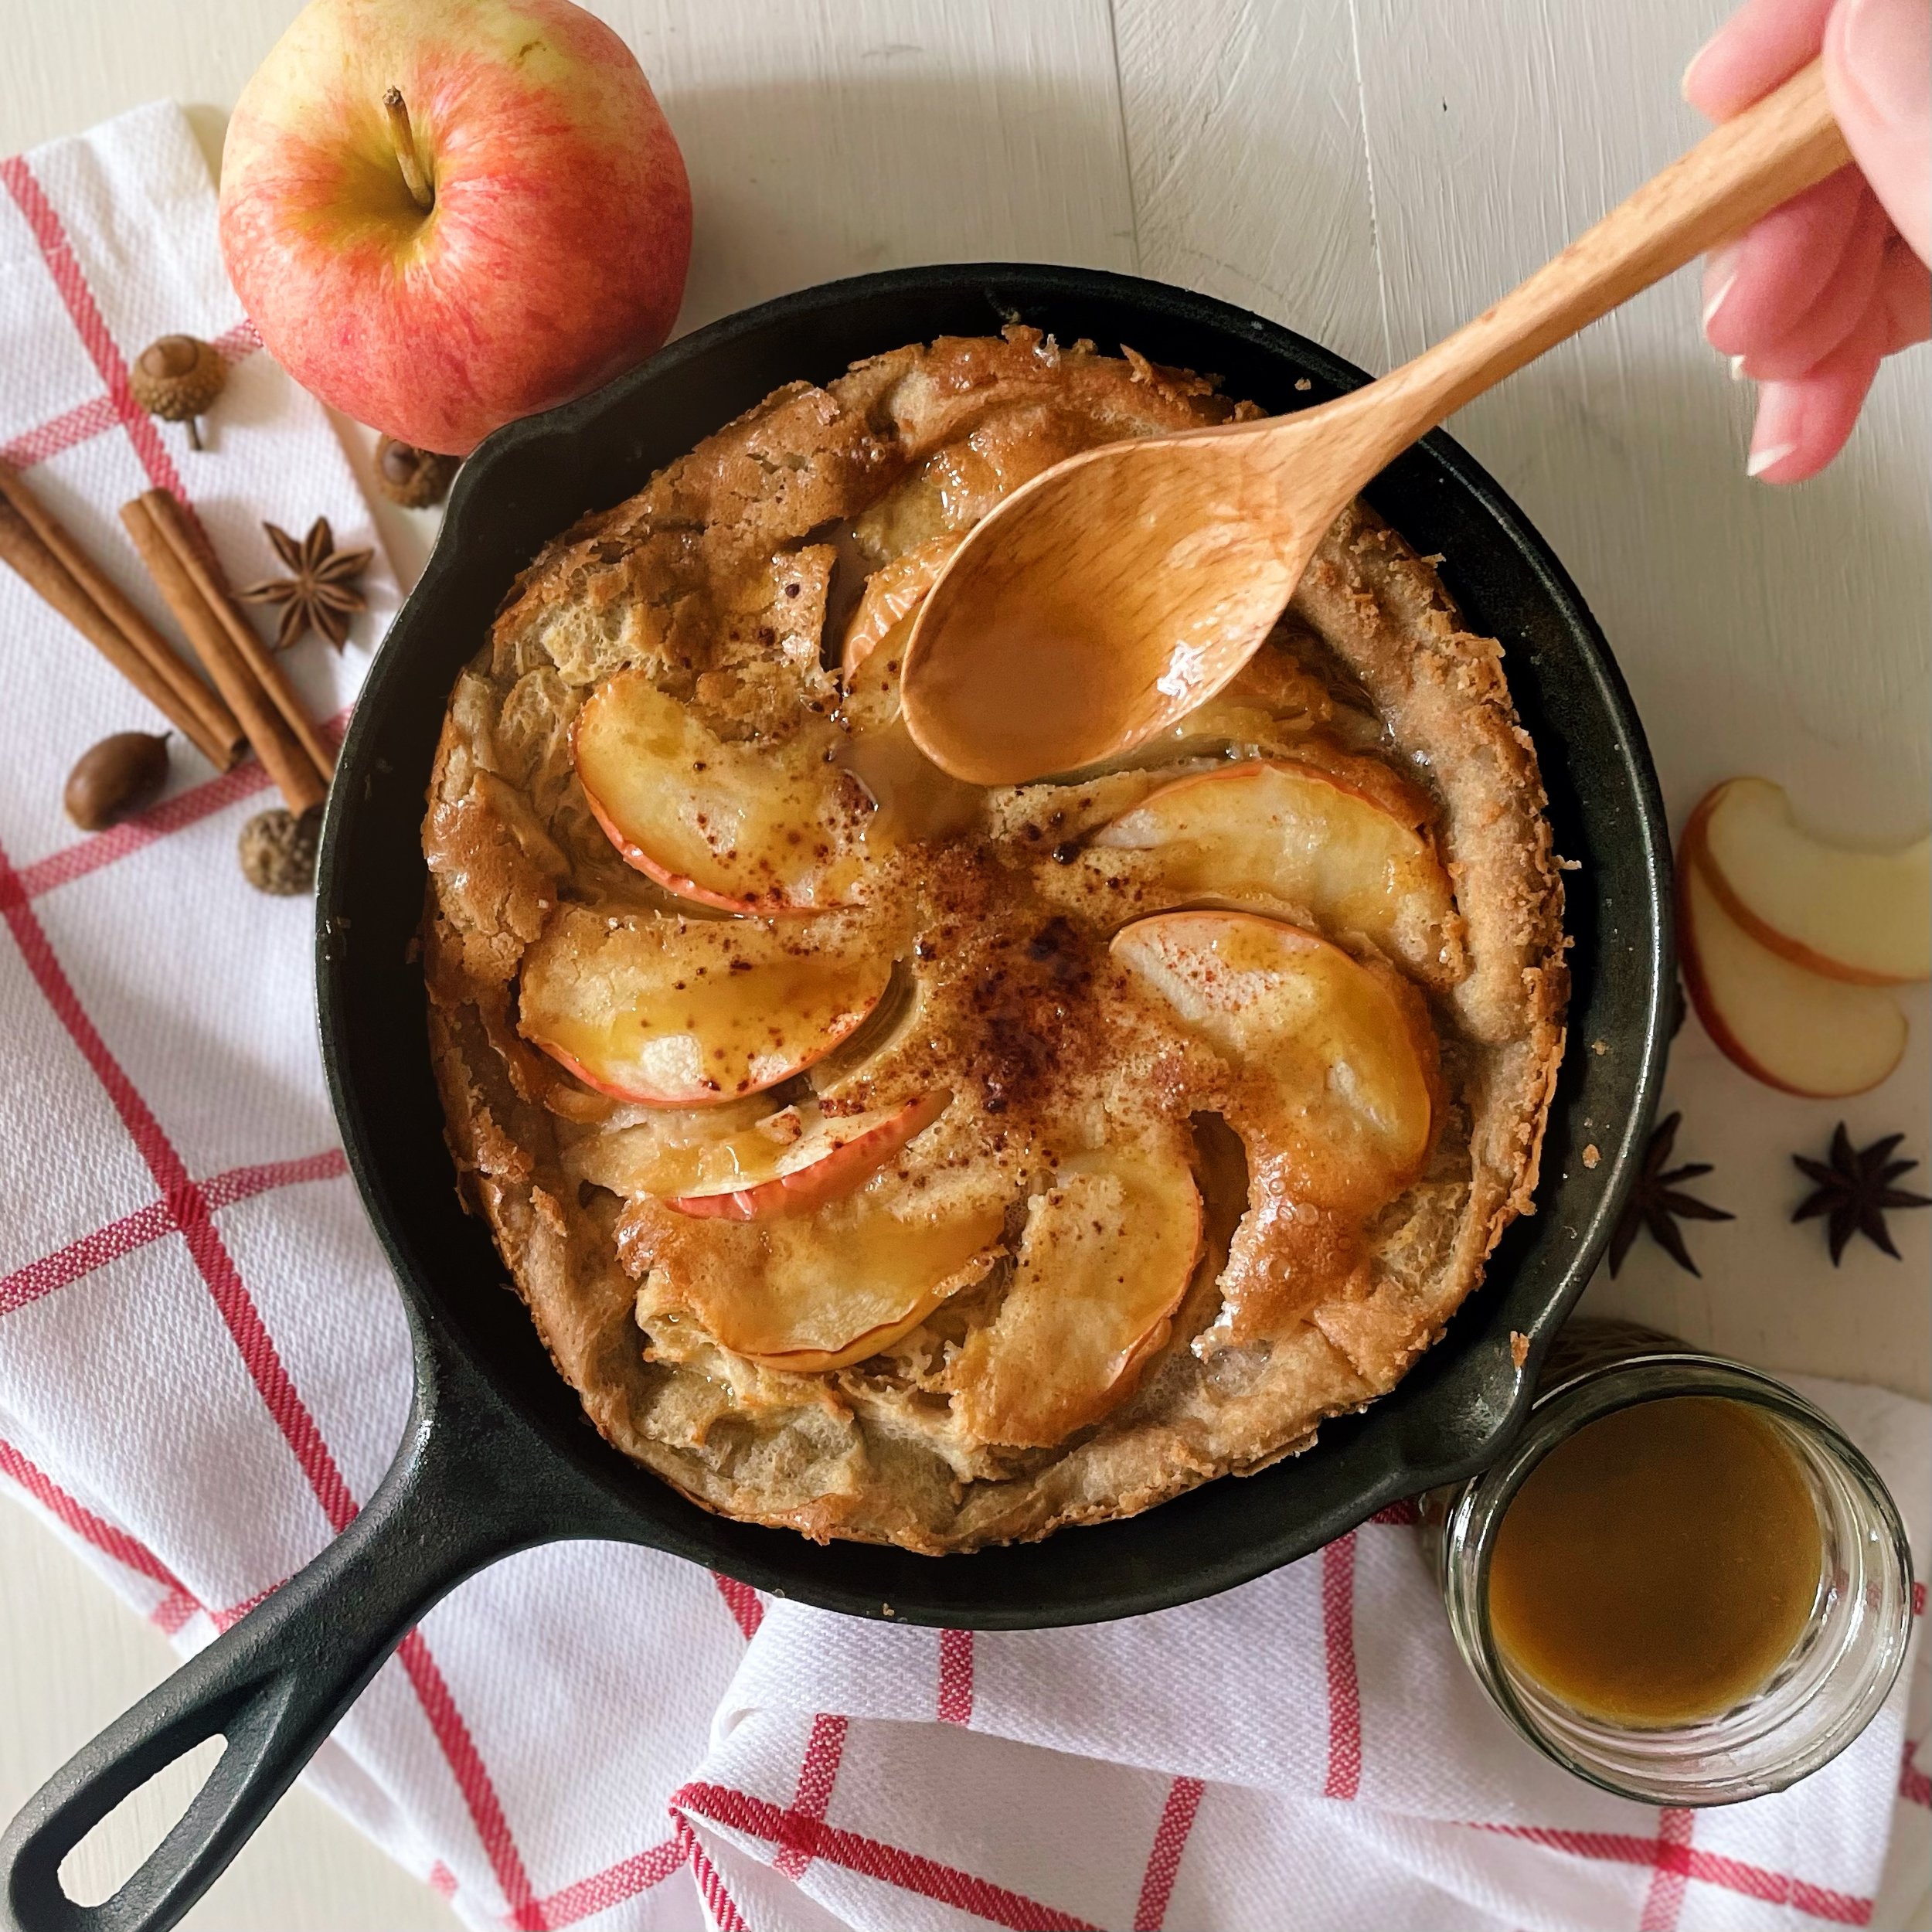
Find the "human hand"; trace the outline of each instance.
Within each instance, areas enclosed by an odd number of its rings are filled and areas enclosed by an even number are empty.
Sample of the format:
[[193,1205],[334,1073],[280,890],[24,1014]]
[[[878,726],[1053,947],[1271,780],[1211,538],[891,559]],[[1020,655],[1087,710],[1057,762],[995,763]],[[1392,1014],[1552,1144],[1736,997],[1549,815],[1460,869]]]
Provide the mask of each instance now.
[[1711,345],[1732,359],[1733,373],[1760,385],[1747,474],[1777,483],[1801,481],[1825,467],[1845,443],[1883,358],[1932,333],[1932,14],[1926,0],[1748,0],[1692,61],[1682,81],[1685,98],[1714,120],[1735,115],[1821,52],[1830,104],[1856,163],[1792,199],[1706,260],[1703,327]]

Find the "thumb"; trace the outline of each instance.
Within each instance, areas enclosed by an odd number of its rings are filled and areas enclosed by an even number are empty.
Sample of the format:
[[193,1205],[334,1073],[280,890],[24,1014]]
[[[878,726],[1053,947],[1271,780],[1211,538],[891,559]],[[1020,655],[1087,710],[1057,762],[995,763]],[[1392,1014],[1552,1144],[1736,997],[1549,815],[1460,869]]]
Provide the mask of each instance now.
[[1826,26],[1822,59],[1831,104],[1856,162],[1905,240],[1921,260],[1932,262],[1932,5],[1926,0],[1838,0]]

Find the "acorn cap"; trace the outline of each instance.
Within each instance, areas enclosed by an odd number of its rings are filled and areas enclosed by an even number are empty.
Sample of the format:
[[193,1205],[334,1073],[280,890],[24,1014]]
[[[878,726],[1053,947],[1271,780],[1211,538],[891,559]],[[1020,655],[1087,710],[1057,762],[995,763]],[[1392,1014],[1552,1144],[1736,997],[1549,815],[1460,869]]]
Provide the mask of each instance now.
[[204,411],[219,395],[226,381],[226,364],[219,352],[206,342],[183,334],[160,337],[140,352],[129,370],[130,385],[137,401],[147,412],[170,421],[187,421]]
[[440,502],[447,493],[461,459],[424,451],[383,434],[379,438],[373,462],[377,488],[385,498],[404,507],[425,508]]

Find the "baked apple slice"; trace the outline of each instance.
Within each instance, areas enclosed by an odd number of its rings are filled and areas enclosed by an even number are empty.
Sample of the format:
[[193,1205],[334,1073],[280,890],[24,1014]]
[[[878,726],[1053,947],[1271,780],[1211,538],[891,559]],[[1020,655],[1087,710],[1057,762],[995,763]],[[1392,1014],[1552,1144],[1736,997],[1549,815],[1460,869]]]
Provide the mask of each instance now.
[[843,635],[841,672],[848,681],[889,634],[918,609],[964,537],[957,533],[934,537],[893,559],[869,576]]
[[1182,1023],[1220,1049],[1240,1081],[1230,1119],[1277,1161],[1295,1198],[1320,1207],[1372,1209],[1390,1198],[1422,1170],[1431,1141],[1439,1079],[1437,1044],[1418,995],[1387,966],[1358,961],[1320,936],[1286,923],[1241,912],[1186,911],[1156,915],[1128,925],[1113,940],[1112,954],[1171,1008]]
[[[731,1180],[675,1194],[667,1204],[686,1216],[750,1221],[808,1214],[823,1204],[850,1194],[944,1113],[952,1096],[941,1090],[919,1097],[898,1107],[819,1121],[781,1151],[773,1135],[736,1136],[753,1155]],[[762,1162],[757,1158],[760,1141],[774,1157]]]
[[893,968],[890,958],[837,945],[830,934],[728,921],[640,916],[614,920],[582,906],[563,906],[525,956],[520,987],[519,1030],[597,1091],[655,1107],[716,1104],[772,1087],[813,1064],[861,1025],[885,993]]
[[867,845],[882,852],[899,840],[936,840],[962,828],[978,814],[982,795],[978,788],[954,778],[928,759],[913,741],[903,719],[899,679],[900,661],[910,622],[902,619],[878,648],[849,674],[839,718],[848,734],[837,760],[862,785],[876,808],[876,816],[868,829]]
[[1202,1203],[1188,1162],[1173,1151],[1107,1148],[1065,1162],[1052,1187],[1031,1202],[1012,1281],[993,1323],[969,1335],[949,1377],[957,1416],[976,1440],[1006,1446],[1046,1447],[1100,1419],[1131,1392],[1149,1355],[1166,1339],[1172,1314],[1185,1294],[1201,1249]]
[[1304,910],[1327,928],[1359,933],[1419,977],[1440,981],[1452,968],[1454,908],[1450,881],[1428,838],[1379,801],[1338,774],[1296,760],[1260,759],[1189,776],[1166,785],[1098,831],[1091,843],[1097,849],[1148,851],[1155,855],[1162,885],[1177,895],[1266,896]]
[[1701,801],[1685,832],[1685,850],[1701,859],[1709,886],[1730,917],[1761,945],[1816,973],[1851,982],[1878,985],[1917,981],[1932,977],[1932,839],[1889,852],[1848,849],[1816,838],[1798,825],[1783,788],[1761,778],[1742,776],[1718,786]]
[[679,896],[730,911],[774,915],[804,913],[853,902],[858,896],[865,828],[874,808],[862,785],[826,757],[812,733],[777,748],[722,740],[689,707],[658,690],[643,671],[624,671],[607,679],[583,705],[571,734],[573,763],[593,814],[625,861]]
[[724,1347],[770,1368],[799,1373],[822,1373],[869,1357],[903,1337],[947,1298],[984,1278],[996,1257],[1006,1202],[994,1176],[974,1175],[921,1189],[894,1172],[883,1172],[855,1193],[803,1217],[739,1223],[720,1220],[675,1223],[666,1216],[628,1261],[644,1269],[638,1315],[645,1324],[685,1309]]
[[1811,1097],[1842,1097],[1866,1091],[1887,1077],[1903,1056],[1909,1032],[1906,1018],[1884,990],[1821,977],[1764,946],[1731,917],[1706,871],[1695,841],[1688,835],[1679,869],[1679,949],[1685,988],[1707,1032],[1722,1051],[1744,1071],[1774,1088]]

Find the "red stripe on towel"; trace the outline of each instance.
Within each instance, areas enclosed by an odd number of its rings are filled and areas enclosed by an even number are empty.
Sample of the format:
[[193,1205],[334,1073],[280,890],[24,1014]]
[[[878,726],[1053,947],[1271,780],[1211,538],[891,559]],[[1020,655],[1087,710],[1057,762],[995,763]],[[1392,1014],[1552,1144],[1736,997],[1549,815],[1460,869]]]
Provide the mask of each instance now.
[[705,1781],[685,1785],[670,1801],[674,1812],[686,1811],[774,1844],[784,1841],[788,1829],[804,1829],[813,1857],[981,1917],[1015,1932],[1100,1932],[1090,1923],[969,1872],[868,1837],[808,1821],[789,1825],[787,1814],[775,1804],[728,1787]]
[[948,1628],[940,1632],[937,1716],[941,1722],[965,1726],[971,1723],[975,1696],[975,1651],[973,1632]]
[[1362,1730],[1359,1690],[1352,1631],[1355,1539],[1352,1531],[1322,1549],[1321,1594],[1328,1704],[1328,1760],[1323,1794],[1331,1798],[1353,1799],[1359,1794],[1362,1768]]
[[1205,1789],[1201,1780],[1183,1776],[1175,1777],[1171,1786],[1154,1837],[1133,1922],[1133,1932],[1162,1932],[1183,1853]]

